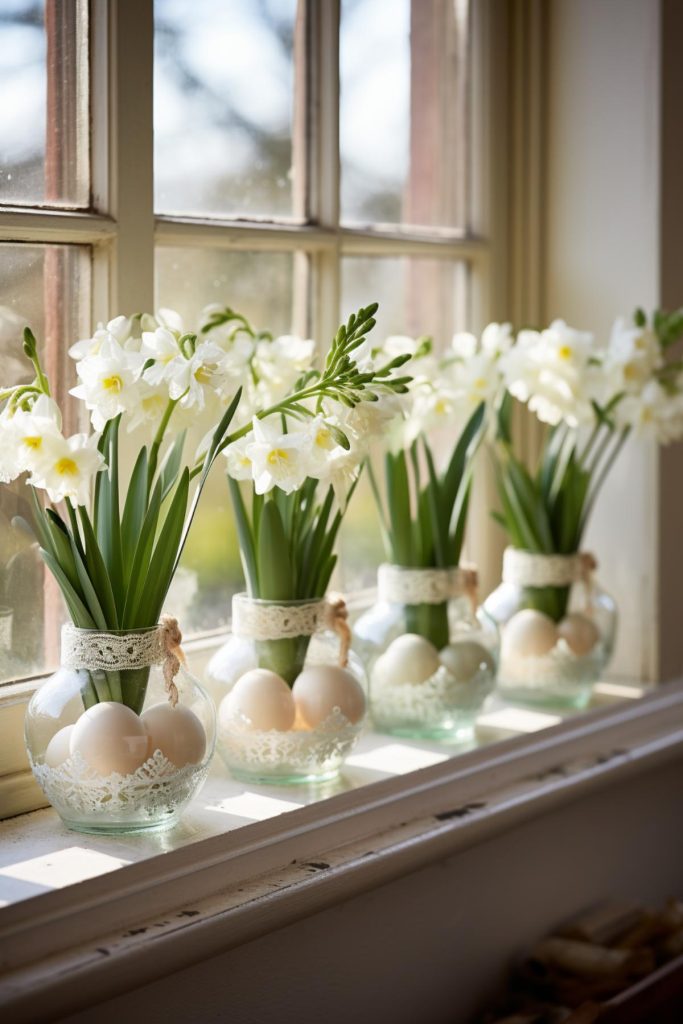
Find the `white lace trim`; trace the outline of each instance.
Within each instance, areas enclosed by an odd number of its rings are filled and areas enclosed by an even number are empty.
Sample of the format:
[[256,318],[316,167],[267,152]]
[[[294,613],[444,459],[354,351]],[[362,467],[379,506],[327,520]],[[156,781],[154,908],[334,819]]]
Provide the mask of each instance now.
[[549,697],[571,702],[579,696],[577,689],[590,686],[598,680],[608,660],[604,644],[599,641],[587,655],[576,656],[564,639],[560,638],[550,652],[542,656],[528,656],[502,655],[498,676],[498,686],[501,692],[515,689],[533,691],[541,698],[545,694]]
[[287,731],[256,731],[241,727],[238,720],[219,728],[219,749],[229,768],[244,775],[278,778],[327,776],[337,771],[355,744],[362,729],[362,722],[353,725],[336,707],[325,721],[312,730],[295,729]]
[[471,567],[433,568],[408,568],[386,563],[379,566],[378,574],[378,591],[380,600],[403,605],[432,604],[441,604],[451,599],[463,596],[469,596],[476,606],[477,570]]
[[504,553],[502,578],[504,582],[524,587],[563,587],[579,581],[589,582],[597,563],[589,552],[581,552],[570,555],[554,554],[550,555],[533,553],[507,546]]
[[434,674],[422,683],[407,682],[398,684],[379,669],[371,674],[370,701],[373,718],[381,728],[445,728],[452,727],[454,732],[472,723],[487,697],[493,689],[495,680],[493,671],[481,669],[465,682],[458,681],[442,664]]
[[176,815],[192,797],[204,780],[208,771],[209,760],[199,765],[188,765],[178,770],[158,749],[135,772],[125,775],[114,773],[105,777],[93,771],[80,755],[76,754],[56,768],[30,760],[33,774],[50,802],[63,818],[76,824],[132,826],[150,824],[157,819]]
[[273,640],[309,636],[327,629],[335,630],[338,613],[338,603],[332,598],[298,604],[273,604],[269,602],[252,599],[243,594],[238,594],[232,598],[232,628],[235,635],[260,640]]
[[166,656],[163,626],[141,632],[118,633],[81,629],[67,623],[62,627],[61,638],[61,663],[64,668],[111,671],[143,668],[163,662]]

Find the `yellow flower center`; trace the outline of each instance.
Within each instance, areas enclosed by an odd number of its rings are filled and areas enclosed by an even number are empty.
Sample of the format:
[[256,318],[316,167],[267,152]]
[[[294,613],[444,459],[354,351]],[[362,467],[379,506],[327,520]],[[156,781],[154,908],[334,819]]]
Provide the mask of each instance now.
[[197,368],[194,374],[196,381],[201,384],[209,384],[211,379],[211,371],[205,366],[201,366]]
[[561,346],[558,350],[558,355],[560,359],[564,360],[568,360],[572,357],[573,353],[573,349],[568,345],[566,344]]
[[27,448],[35,450],[40,449],[43,440],[41,436],[25,436],[23,439],[23,443]]
[[315,442],[317,446],[323,448],[327,448],[329,443],[331,434],[328,428],[320,428],[317,433]]
[[646,342],[645,337],[641,335],[636,339],[635,344],[635,348],[642,351],[646,349]]
[[435,404],[434,408],[437,415],[443,415],[448,411],[447,407],[447,403],[442,399],[438,399]]
[[280,449],[273,449],[268,453],[267,460],[268,464],[273,465],[283,462],[287,462],[289,458],[287,451]]
[[486,388],[487,382],[485,378],[479,376],[473,383],[474,388],[477,390],[483,390]]
[[78,468],[76,462],[72,459],[68,457],[64,457],[59,459],[54,468],[57,474],[63,476],[74,476],[78,475]]
[[629,381],[634,381],[638,380],[639,376],[638,369],[633,363],[630,363],[625,365],[623,372],[624,378]]
[[117,394],[120,393],[123,387],[123,383],[122,378],[118,375],[114,374],[114,375],[102,379],[102,385],[105,390],[113,392]]

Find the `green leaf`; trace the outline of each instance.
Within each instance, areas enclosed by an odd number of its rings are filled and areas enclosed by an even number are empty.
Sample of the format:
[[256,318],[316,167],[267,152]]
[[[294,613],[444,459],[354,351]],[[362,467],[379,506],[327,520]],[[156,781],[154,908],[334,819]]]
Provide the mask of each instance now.
[[132,566],[128,588],[125,597],[125,603],[123,612],[120,616],[122,628],[131,628],[136,625],[138,609],[141,602],[143,593],[148,581],[150,564],[161,505],[161,484],[159,480],[155,484],[137,544]]
[[160,471],[160,476],[162,487],[162,501],[169,494],[176,482],[180,468],[187,431],[183,430],[177,435],[165,456]]
[[411,521],[410,494],[405,453],[401,451],[394,455],[388,451],[385,456],[385,467],[387,486],[388,507],[391,511],[395,554],[400,565],[409,566],[413,564],[411,537]]
[[264,503],[261,514],[257,542],[259,582],[259,596],[265,600],[287,600],[292,598],[292,575],[290,561],[288,540],[284,530],[280,513],[274,500],[268,498]]
[[121,524],[121,539],[123,566],[123,588],[127,588],[138,539],[147,508],[148,488],[147,484],[148,464],[148,455],[146,447],[142,447],[140,451],[133,470],[129,484]]
[[427,488],[427,498],[432,530],[436,565],[443,568],[448,565],[446,546],[447,539],[448,523],[445,517],[450,515],[450,510],[447,506],[441,493],[441,486],[435,468],[432,454],[429,445],[424,441],[424,449],[429,477],[429,484]]
[[59,586],[62,592],[73,622],[78,628],[95,629],[96,625],[90,613],[62,569],[60,564],[50,551],[41,548],[40,553]]
[[228,481],[237,528],[243,569],[246,579],[248,592],[251,597],[258,597],[258,574],[253,536],[246,509],[239,483],[228,475]]
[[137,626],[152,626],[157,623],[177,565],[177,554],[184,529],[189,493],[189,471],[186,467],[181,476],[165,520],[156,543],[149,567],[149,576],[136,612]]
[[86,563],[89,575],[97,592],[109,629],[119,629],[119,616],[110,580],[107,571],[94,531],[93,527],[85,507],[80,506],[78,510],[81,521],[85,543]]

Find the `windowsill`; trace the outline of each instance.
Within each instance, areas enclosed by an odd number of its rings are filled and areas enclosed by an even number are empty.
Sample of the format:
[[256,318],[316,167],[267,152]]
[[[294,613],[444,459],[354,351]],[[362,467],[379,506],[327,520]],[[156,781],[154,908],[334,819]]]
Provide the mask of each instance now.
[[436,744],[404,741],[369,733],[362,738],[340,781],[329,788],[246,787],[228,779],[219,763],[176,829],[150,836],[96,837],[66,831],[52,810],[39,811],[0,823],[2,897],[10,903],[0,910],[0,954],[7,984],[0,986],[0,1005],[13,1011],[17,1020],[31,1020],[37,998],[56,1000],[62,1012],[137,985],[246,941],[503,832],[522,821],[607,784],[683,754],[683,683],[676,683],[646,696],[569,718],[554,727],[459,753]]
[[[71,831],[64,826],[55,811],[49,807],[0,822],[0,908],[72,885],[198,842],[346,793],[355,791],[373,783],[430,767],[471,751],[480,750],[498,741],[524,736],[559,724],[563,720],[555,714],[507,707],[500,702],[490,702],[478,720],[475,737],[469,742],[456,745],[395,738],[371,732],[364,733],[337,780],[313,786],[249,786],[232,779],[216,753],[207,782],[172,830],[127,836],[97,836]],[[643,688],[633,685],[605,683],[597,687],[593,707],[602,707],[643,696]]]

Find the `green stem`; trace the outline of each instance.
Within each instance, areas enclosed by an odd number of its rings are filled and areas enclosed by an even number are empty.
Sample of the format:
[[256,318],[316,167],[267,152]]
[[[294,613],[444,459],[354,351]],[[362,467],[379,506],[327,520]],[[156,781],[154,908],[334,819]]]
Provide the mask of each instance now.
[[406,605],[406,624],[408,633],[415,633],[430,641],[439,651],[448,644],[450,635],[448,617],[448,603],[435,604]]
[[158,461],[158,456],[170,419],[179,400],[170,399],[162,417],[150,448],[148,467],[148,490],[151,490],[151,486],[155,475]]

